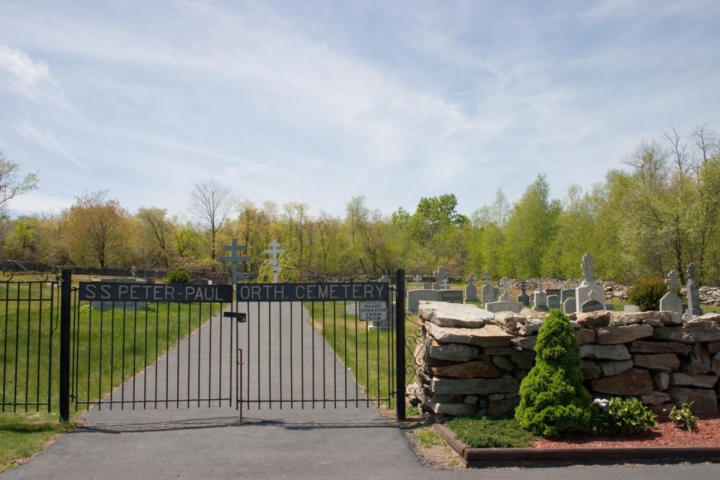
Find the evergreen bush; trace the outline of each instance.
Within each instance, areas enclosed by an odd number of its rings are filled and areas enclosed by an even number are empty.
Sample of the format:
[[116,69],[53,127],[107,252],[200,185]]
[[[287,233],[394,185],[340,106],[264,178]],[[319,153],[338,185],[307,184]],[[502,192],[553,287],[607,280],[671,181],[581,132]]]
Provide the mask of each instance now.
[[173,284],[187,284],[191,283],[192,279],[191,274],[187,270],[181,269],[176,269],[168,272],[166,279],[166,283]]
[[632,287],[628,293],[629,298],[631,302],[639,307],[641,311],[655,311],[659,309],[659,305],[660,299],[664,296],[667,291],[667,287],[663,278],[648,278],[638,282]]
[[536,347],[536,364],[520,384],[520,402],[515,412],[515,417],[522,427],[536,434],[546,437],[559,437],[590,432],[592,428],[591,397],[582,383],[581,362],[576,337],[567,317],[559,312],[554,312],[545,319],[539,331]]

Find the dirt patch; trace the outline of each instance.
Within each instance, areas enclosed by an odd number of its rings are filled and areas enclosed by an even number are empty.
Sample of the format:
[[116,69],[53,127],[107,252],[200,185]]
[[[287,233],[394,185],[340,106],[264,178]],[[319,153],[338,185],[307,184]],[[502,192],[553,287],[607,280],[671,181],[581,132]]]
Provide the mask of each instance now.
[[584,449],[598,447],[720,447],[720,417],[710,417],[700,418],[698,422],[698,428],[691,433],[675,424],[665,416],[658,416],[658,427],[643,434],[630,437],[616,437],[582,436],[561,440],[542,439],[535,442],[532,448],[580,448]]
[[410,430],[406,434],[409,442],[412,449],[419,459],[424,465],[432,468],[447,469],[465,469],[465,461],[447,444],[445,440],[438,436],[438,443],[430,446],[425,446],[418,440],[418,432],[427,429],[427,427]]

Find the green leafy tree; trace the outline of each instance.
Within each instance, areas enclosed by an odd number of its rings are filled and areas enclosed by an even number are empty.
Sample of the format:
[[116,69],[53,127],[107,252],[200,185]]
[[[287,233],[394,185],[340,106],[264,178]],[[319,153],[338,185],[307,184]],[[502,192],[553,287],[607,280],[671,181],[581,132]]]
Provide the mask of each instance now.
[[561,211],[561,203],[549,199],[549,186],[545,177],[541,174],[527,189],[518,202],[514,205],[506,226],[504,230],[505,242],[503,274],[508,276],[529,277],[540,277],[543,273],[542,264],[548,245],[552,243],[555,237],[557,228],[557,219]]

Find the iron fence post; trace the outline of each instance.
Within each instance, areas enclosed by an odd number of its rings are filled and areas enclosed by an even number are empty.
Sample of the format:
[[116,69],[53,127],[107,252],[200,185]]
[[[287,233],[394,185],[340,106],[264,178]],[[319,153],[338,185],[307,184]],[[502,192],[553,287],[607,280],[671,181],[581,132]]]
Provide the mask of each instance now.
[[405,390],[405,375],[406,373],[405,356],[405,274],[403,268],[396,271],[396,339],[396,413],[398,422],[406,419]]
[[60,333],[60,374],[59,399],[60,419],[65,422],[69,420],[70,398],[70,355],[71,315],[71,286],[72,278],[70,270],[63,270],[61,276],[62,281],[61,285],[60,314],[61,318]]

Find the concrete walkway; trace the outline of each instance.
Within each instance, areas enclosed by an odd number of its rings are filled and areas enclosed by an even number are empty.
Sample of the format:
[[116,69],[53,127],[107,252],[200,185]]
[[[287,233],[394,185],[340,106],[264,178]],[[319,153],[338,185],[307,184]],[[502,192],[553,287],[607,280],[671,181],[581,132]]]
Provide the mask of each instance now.
[[[506,479],[605,479],[609,477],[626,479],[666,478],[695,480],[720,478],[720,466],[706,464],[684,466],[574,467],[555,469],[500,469],[447,471],[429,468],[420,463],[410,449],[402,431],[388,423],[375,407],[347,408],[298,408],[253,408],[246,411],[244,421],[239,421],[238,412],[232,405],[210,406],[204,401],[177,406],[177,399],[187,399],[187,391],[219,395],[220,383],[209,381],[204,371],[187,376],[185,372],[208,364],[212,339],[210,329],[219,336],[221,318],[209,322],[152,366],[134,379],[137,398],[150,399],[153,408],[129,410],[92,408],[87,414],[85,427],[61,436],[48,450],[21,467],[0,475],[0,479],[229,479],[277,478],[282,479],[432,479],[471,478]],[[295,333],[284,341],[294,342],[294,353],[303,344],[307,353],[314,340],[317,353],[324,340],[306,322],[298,321],[300,305],[288,306],[281,313],[279,309],[250,310],[249,323],[251,330],[263,321],[275,326],[260,335],[260,345],[271,345],[282,323],[288,336],[292,310]],[[323,355],[316,355],[314,361],[298,363],[298,357],[278,356],[273,370],[270,351],[260,354],[261,383],[251,382],[261,392],[269,392],[277,398],[280,393],[280,368],[316,368],[321,365],[345,379],[344,368],[327,347]],[[154,408],[155,380],[157,374],[160,399],[166,383],[176,402]],[[213,350],[219,358],[212,368],[229,364],[229,347],[222,355],[216,345]],[[133,380],[125,384],[125,393],[132,391]],[[287,399],[289,384],[283,384],[283,396]],[[241,328],[240,335],[248,335],[247,325]],[[303,375],[306,381],[312,382],[312,375]],[[147,390],[138,390],[140,385],[150,385]],[[354,383],[349,383],[348,392],[354,391]],[[325,395],[335,394],[326,387]],[[112,398],[122,393],[117,389]]]

